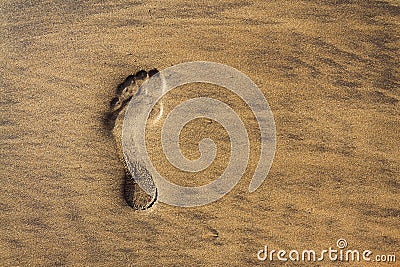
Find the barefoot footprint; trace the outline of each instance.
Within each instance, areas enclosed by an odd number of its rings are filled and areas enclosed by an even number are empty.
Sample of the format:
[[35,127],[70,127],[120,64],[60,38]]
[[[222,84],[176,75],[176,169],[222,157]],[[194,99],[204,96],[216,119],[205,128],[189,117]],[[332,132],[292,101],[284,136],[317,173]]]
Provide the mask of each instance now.
[[129,102],[143,82],[144,82],[150,77],[159,72],[156,68],[149,71],[141,70],[134,75],[130,75],[117,87],[116,92],[117,96],[112,99],[110,103],[110,109],[106,116],[106,124],[111,131],[116,142],[118,154],[125,167],[124,184],[124,198],[129,206],[137,210],[144,210],[153,206],[157,199],[157,191],[154,184],[153,179],[150,174],[146,169],[146,168],[136,163],[132,163],[131,169],[133,169],[133,175],[139,176],[139,179],[145,180],[149,185],[150,187],[154,187],[154,193],[150,195],[145,192],[135,181],[125,162],[122,149],[122,127],[126,109]]

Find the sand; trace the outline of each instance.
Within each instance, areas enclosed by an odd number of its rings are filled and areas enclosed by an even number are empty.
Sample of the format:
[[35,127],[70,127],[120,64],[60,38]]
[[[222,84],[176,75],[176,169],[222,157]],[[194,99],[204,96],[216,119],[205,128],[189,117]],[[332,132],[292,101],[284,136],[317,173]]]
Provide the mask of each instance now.
[[[0,4],[0,81],[1,103],[0,262],[2,266],[184,266],[228,266],[281,265],[279,261],[258,261],[256,253],[267,245],[271,249],[334,249],[339,238],[347,239],[349,249],[370,250],[375,254],[396,254],[400,259],[399,202],[400,191],[399,40],[400,9],[398,1],[215,1],[88,1],[81,3],[66,1],[5,1]],[[144,212],[133,211],[122,197],[123,165],[118,158],[113,137],[103,124],[104,115],[119,83],[139,69],[163,69],[179,63],[197,60],[218,62],[234,67],[250,77],[265,95],[274,115],[277,132],[277,150],[273,164],[266,180],[255,193],[246,192],[256,164],[258,147],[257,131],[251,131],[252,156],[246,173],[237,186],[222,199],[206,206],[191,208],[174,207],[161,203]],[[183,147],[189,157],[197,157],[197,141],[209,124],[200,121],[182,134]],[[162,171],[172,175],[171,181],[194,187],[213,178],[203,175],[186,180],[167,165]],[[239,102],[222,94],[222,98],[230,99],[252,129],[254,121]],[[156,134],[149,138],[156,163],[164,161],[157,151]],[[183,90],[167,101],[171,107],[189,95]],[[222,155],[210,171],[217,175],[228,158]],[[217,124],[210,132],[217,139],[223,131]],[[223,153],[229,147],[222,137],[218,142]],[[324,260],[320,265],[334,265],[330,260]],[[189,88],[186,92],[200,92]]]

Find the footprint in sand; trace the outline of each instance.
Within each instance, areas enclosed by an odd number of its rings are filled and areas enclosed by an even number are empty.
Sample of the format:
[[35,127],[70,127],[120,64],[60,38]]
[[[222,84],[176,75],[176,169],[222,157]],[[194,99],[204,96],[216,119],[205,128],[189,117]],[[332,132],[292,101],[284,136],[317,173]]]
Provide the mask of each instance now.
[[[130,75],[120,84],[118,86],[116,90],[116,97],[113,98],[110,103],[110,110],[106,113],[105,123],[115,139],[118,153],[120,159],[123,163],[125,168],[124,183],[124,198],[129,206],[137,210],[144,210],[153,206],[157,199],[157,191],[156,189],[152,195],[147,194],[135,181],[130,171],[129,171],[124,158],[122,148],[122,127],[126,109],[130,100],[135,94],[140,86],[150,77],[159,72],[156,68],[149,71],[141,70],[134,75]],[[134,165],[135,173],[155,188],[153,179],[148,171],[143,167],[138,164]]]

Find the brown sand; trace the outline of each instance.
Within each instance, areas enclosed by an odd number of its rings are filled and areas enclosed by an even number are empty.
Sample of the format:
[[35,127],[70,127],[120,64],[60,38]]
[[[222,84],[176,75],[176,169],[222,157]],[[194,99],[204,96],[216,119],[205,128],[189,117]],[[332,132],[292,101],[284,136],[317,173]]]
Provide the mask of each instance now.
[[[268,263],[258,261],[255,253],[266,245],[273,249],[322,249],[336,246],[336,239],[345,238],[351,249],[370,249],[376,254],[396,254],[399,261],[400,235],[399,211],[400,181],[399,37],[400,12],[399,1],[387,1],[242,1],[222,2],[169,0],[165,1],[89,1],[85,3],[40,0],[33,2],[4,0],[0,5],[0,60],[1,120],[0,265],[43,266],[66,265],[129,266],[180,266],[184,265],[243,266]],[[116,154],[113,139],[103,124],[103,117],[117,85],[128,75],[141,68],[166,68],[179,62],[206,60],[227,64],[247,74],[262,90],[274,113],[277,130],[277,152],[268,178],[256,192],[250,194],[246,191],[254,169],[257,155],[256,151],[247,172],[235,189],[219,201],[198,208],[178,208],[159,203],[147,212],[134,212],[122,199],[123,167]],[[199,122],[182,134],[182,141],[189,141],[190,133],[207,127],[205,123]],[[172,181],[196,186],[196,179],[186,181],[174,176]],[[223,156],[211,172],[218,173],[226,160]],[[257,151],[257,132],[253,132],[252,147]],[[193,143],[188,142],[184,149],[195,149],[196,134]],[[252,119],[242,107],[251,129]],[[212,131],[218,137],[222,129]],[[222,152],[227,146],[221,141]],[[328,260],[322,265],[333,265]]]

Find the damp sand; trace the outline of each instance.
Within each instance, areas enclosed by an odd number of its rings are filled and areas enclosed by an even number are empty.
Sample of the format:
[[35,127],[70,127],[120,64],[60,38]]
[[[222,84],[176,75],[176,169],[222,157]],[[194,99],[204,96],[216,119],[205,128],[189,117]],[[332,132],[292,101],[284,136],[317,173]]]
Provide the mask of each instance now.
[[[272,249],[324,249],[335,246],[338,238],[345,238],[351,248],[368,249],[380,254],[399,253],[399,197],[400,141],[398,40],[400,17],[398,1],[244,1],[211,3],[200,1],[127,2],[121,1],[75,3],[42,1],[3,1],[0,5],[0,70],[1,114],[0,265],[35,265],[174,266],[178,265],[245,266],[260,264],[255,254],[266,245]],[[256,192],[249,194],[247,189],[257,162],[257,135],[251,115],[235,96],[220,94],[239,111],[249,124],[252,152],[249,167],[239,184],[222,199],[207,206],[192,208],[178,208],[159,203],[145,212],[136,212],[124,202],[122,191],[124,168],[117,155],[113,138],[102,122],[116,88],[127,76],[141,69],[163,69],[180,62],[206,60],[230,65],[248,75],[263,92],[274,114],[277,130],[277,152],[268,178]],[[190,157],[197,157],[196,142],[208,131],[225,153],[229,148],[222,128],[201,121],[192,125],[182,134],[183,151]],[[219,173],[229,157],[221,154],[209,174],[185,179],[167,165],[162,169],[174,182],[189,186],[205,183]],[[199,94],[200,89],[187,88],[186,93],[175,92],[165,106],[166,111],[177,102]],[[155,137],[157,125],[149,138],[155,162],[163,162]],[[200,94],[215,95],[215,90],[204,87]]]

